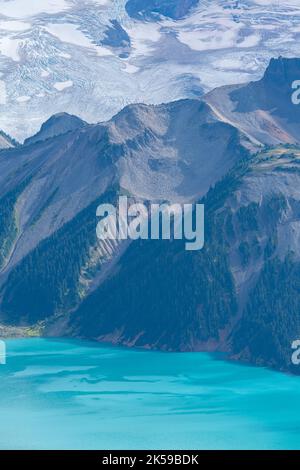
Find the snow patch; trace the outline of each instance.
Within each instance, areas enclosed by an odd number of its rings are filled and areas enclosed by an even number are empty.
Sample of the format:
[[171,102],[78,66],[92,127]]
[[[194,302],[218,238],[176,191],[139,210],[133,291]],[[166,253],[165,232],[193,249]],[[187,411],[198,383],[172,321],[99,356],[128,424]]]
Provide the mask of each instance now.
[[152,23],[134,23],[131,28],[123,27],[130,37],[132,45],[133,51],[131,55],[138,56],[144,56],[151,55],[154,45],[160,40],[161,36],[161,31],[160,33],[161,26],[160,24]]
[[72,44],[83,47],[91,47],[92,45],[90,41],[78,28],[75,24],[61,23],[59,24],[48,24],[45,28],[48,32],[59,39],[63,42],[68,42],[66,43]]
[[12,60],[17,62],[20,61],[20,57],[18,52],[20,43],[21,41],[17,39],[13,39],[6,37],[0,39],[0,54],[1,54],[12,59]]
[[28,102],[31,98],[28,96],[21,96],[17,98],[16,97],[16,101],[20,103],[24,103]]
[[[31,28],[31,24],[27,22],[17,21],[9,21],[3,20],[1,21],[0,22],[0,29],[2,29],[6,31],[10,31],[14,32],[25,31]],[[0,3],[1,5],[1,0]]]
[[58,55],[63,58],[70,60],[72,57],[70,54],[66,53],[59,53]]
[[241,28],[241,25],[234,22],[234,21],[223,19],[222,24],[218,25],[210,23],[204,23],[196,29],[192,28],[185,30],[181,30],[178,35],[178,39],[184,44],[188,46],[193,50],[200,51],[215,50],[235,47],[238,42],[239,32]]
[[127,73],[132,74],[133,74],[139,71],[140,69],[134,65],[127,62],[125,62],[124,65],[124,69]]
[[0,81],[0,105],[5,105],[6,103],[6,85],[4,81]]
[[105,47],[94,44],[90,40],[78,27],[76,24],[65,23],[55,24],[49,23],[45,28],[47,32],[56,37],[61,41],[67,43],[82,47],[88,48],[96,52],[100,56],[108,56],[113,55],[111,51]]
[[64,0],[9,0],[11,1],[4,0],[0,0],[0,6],[1,14],[11,18],[22,18],[30,16],[34,16],[41,13],[48,13],[52,14],[61,12],[69,7],[68,3]]
[[69,81],[60,82],[56,82],[54,85],[54,89],[55,87],[58,91],[62,91],[73,86],[73,82],[72,80],[68,80]]

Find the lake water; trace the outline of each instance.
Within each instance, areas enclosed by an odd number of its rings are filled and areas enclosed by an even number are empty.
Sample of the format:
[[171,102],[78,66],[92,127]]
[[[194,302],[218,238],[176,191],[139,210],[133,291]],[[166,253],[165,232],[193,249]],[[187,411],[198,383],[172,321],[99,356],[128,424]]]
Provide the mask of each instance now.
[[225,361],[218,357],[203,353],[175,354],[124,349],[82,341],[42,339],[7,340],[7,365],[0,367],[0,449],[213,449],[300,449],[300,379],[260,368],[245,366]]

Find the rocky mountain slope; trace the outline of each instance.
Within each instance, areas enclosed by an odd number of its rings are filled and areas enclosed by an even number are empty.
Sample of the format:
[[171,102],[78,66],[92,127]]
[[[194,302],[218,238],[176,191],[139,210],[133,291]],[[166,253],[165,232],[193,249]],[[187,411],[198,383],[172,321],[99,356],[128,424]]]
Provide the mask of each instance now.
[[[9,271],[44,240],[51,236],[92,204],[113,187],[124,193],[143,200],[190,200],[201,196],[234,165],[244,151],[244,145],[252,146],[235,128],[219,120],[205,103],[194,100],[184,100],[179,102],[159,106],[131,105],[107,123],[96,125],[84,125],[81,121],[67,115],[55,116],[42,126],[41,131],[20,148],[0,153],[0,204],[5,214],[2,226],[3,236],[6,240],[1,252],[2,277],[7,275]],[[48,136],[59,133],[60,128],[61,135]],[[92,217],[95,223],[95,212]]]
[[300,118],[300,106],[293,103],[293,95],[295,91],[293,84],[299,81],[300,73],[300,59],[289,59],[280,57],[271,61],[262,79],[256,82],[251,82],[245,85],[227,86],[216,89],[206,95],[205,99],[223,120],[232,124],[251,137],[262,143],[274,144],[283,143],[300,142],[299,126]]
[[233,170],[210,191],[204,200],[206,211],[206,243],[203,251],[187,253],[182,242],[175,241],[132,244],[108,278],[69,317],[67,325],[63,322],[63,329],[69,334],[134,346],[172,350],[191,351],[198,350],[227,352],[232,357],[297,373],[297,369],[291,362],[292,342],[300,337],[299,255],[300,163],[300,148],[280,147],[263,151],[251,159],[240,162]]
[[0,129],[0,150],[11,148],[15,147],[17,144],[15,140],[13,139],[8,135],[2,131]]
[[[291,362],[291,342],[299,338],[299,235],[299,172],[300,150],[295,140],[300,124],[297,120],[298,107],[287,102],[289,85],[300,69],[300,61],[279,60],[271,63],[263,78],[259,82],[231,89],[238,94],[240,108],[228,111],[228,88],[216,90],[201,100],[182,100],[157,106],[139,104],[126,107],[108,122],[91,125],[66,114],[55,116],[43,125],[39,133],[23,146],[0,151],[0,210],[2,217],[0,232],[0,324],[24,328],[33,327],[49,335],[71,335],[132,345],[170,350],[196,350],[225,351],[232,357],[297,373]],[[98,242],[96,235],[96,209],[100,202],[116,202],[120,194],[139,201],[203,201],[206,208],[206,237],[204,250],[197,252],[186,252],[183,241],[139,241],[132,243]],[[276,121],[276,126],[265,128],[256,116],[260,110]],[[254,101],[254,115],[250,116],[248,96]]]
[[38,133],[24,141],[24,145],[33,144],[39,142],[44,141],[50,138],[65,134],[66,133],[80,129],[87,124],[76,116],[70,115],[66,113],[60,113],[53,116],[46,121],[41,127]]

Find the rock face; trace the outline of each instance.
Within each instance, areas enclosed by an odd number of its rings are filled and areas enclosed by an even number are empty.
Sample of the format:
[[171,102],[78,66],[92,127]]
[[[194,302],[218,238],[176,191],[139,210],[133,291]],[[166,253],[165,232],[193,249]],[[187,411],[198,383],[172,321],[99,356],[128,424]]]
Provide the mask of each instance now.
[[[183,100],[158,106],[130,105],[105,124],[89,125],[67,114],[55,116],[45,123],[38,134],[24,145],[0,152],[0,210],[2,217],[0,232],[0,323],[18,328],[38,324],[48,335],[70,335],[145,347],[184,351],[203,350],[228,352],[232,357],[297,373],[291,362],[291,343],[299,337],[299,297],[300,147],[294,141],[300,126],[296,119],[298,108],[285,102],[289,86],[284,84],[295,78],[299,62],[281,59],[271,63],[262,80],[247,85],[216,90],[201,100]],[[203,200],[206,210],[206,243],[201,252],[186,252],[184,241],[138,241],[133,243],[99,242],[96,236],[96,208],[101,203],[115,203],[121,194],[142,202],[161,201],[182,202]],[[263,128],[257,117],[260,111],[276,122],[276,130]],[[270,139],[276,143],[281,138],[283,143],[269,147]],[[249,95],[255,104],[252,110]]]
[[70,115],[66,113],[59,113],[49,118],[41,127],[39,132],[33,136],[25,140],[24,144],[27,145],[47,140],[47,139],[61,135],[76,130],[80,129],[87,124],[76,116]]
[[88,126],[68,115],[53,116],[42,128],[38,135],[27,141],[25,145],[10,152],[9,157],[5,152],[0,155],[1,174],[0,178],[1,188],[0,195],[4,199],[13,193],[19,233],[13,244],[13,249],[6,263],[6,270],[16,264],[44,239],[50,236],[92,203],[112,186],[116,185],[135,197],[147,200],[189,200],[201,196],[234,165],[244,151],[242,144],[243,139],[235,128],[219,120],[204,102],[187,100],[160,106],[133,105],[126,108],[108,123]]
[[199,0],[129,0],[126,4],[126,10],[129,15],[133,18],[140,19],[148,19],[157,17],[161,15],[177,20],[182,18],[188,14],[191,8],[199,3]]
[[293,103],[292,98],[295,91],[292,87],[293,83],[300,80],[300,59],[286,59],[281,57],[277,59],[272,59],[263,77],[260,81],[243,85],[222,87],[211,92],[205,97],[205,101],[210,104],[223,119],[232,124],[261,143],[276,144],[284,142],[289,143],[300,143],[299,127],[300,117],[300,106]]
[[110,24],[105,33],[104,39],[102,39],[101,44],[113,48],[113,50],[118,52],[120,58],[128,58],[130,54],[131,43],[131,39],[127,33],[122,27],[117,20],[110,20]]
[[230,353],[232,357],[297,373],[297,368],[291,363],[292,343],[300,336],[299,254],[300,198],[298,190],[300,179],[300,149],[281,147],[275,150],[263,151],[252,159],[238,164],[206,197],[206,245],[202,251],[187,253],[182,243],[175,241],[132,244],[109,277],[70,317],[68,326],[73,334],[116,343],[169,350],[191,351],[195,350],[222,351]]
[[12,138],[2,131],[0,129],[0,150],[11,148],[15,147],[17,144]]

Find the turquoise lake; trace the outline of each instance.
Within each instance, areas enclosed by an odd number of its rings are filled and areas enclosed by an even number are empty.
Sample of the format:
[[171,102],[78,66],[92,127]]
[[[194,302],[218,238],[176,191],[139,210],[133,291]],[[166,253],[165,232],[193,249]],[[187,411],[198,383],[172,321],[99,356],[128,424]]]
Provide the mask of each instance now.
[[286,375],[261,368],[245,366],[225,361],[220,357],[203,353],[166,353],[131,350],[81,341],[46,339],[7,340],[7,364],[0,366],[0,449],[213,449],[300,449],[300,378]]

